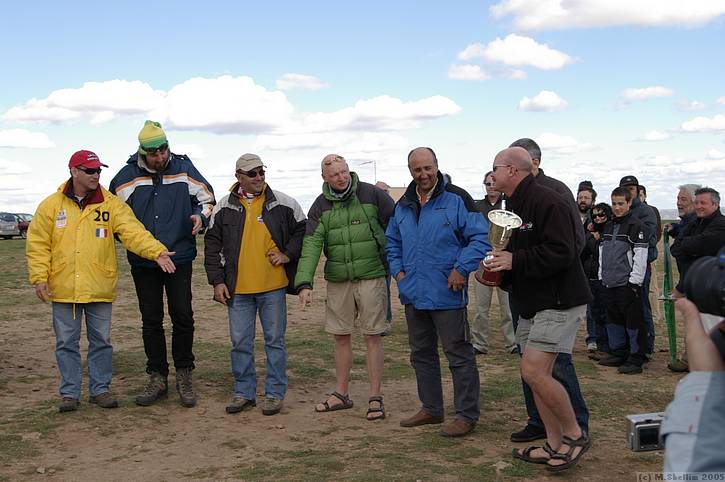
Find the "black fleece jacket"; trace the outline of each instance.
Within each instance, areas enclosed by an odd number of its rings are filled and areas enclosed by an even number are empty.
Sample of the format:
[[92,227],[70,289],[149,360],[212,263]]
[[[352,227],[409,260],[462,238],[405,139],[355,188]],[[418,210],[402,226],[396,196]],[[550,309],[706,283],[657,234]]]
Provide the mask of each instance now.
[[581,224],[571,216],[570,206],[558,193],[536,182],[533,176],[529,175],[517,186],[508,201],[508,208],[522,218],[522,226],[514,231],[507,250],[513,253],[512,270],[508,272],[503,283],[510,282],[516,303],[522,316],[530,319],[537,312],[547,309],[563,310],[589,303],[592,298],[587,279],[584,274],[579,257],[580,252],[577,246],[577,238],[581,233]]

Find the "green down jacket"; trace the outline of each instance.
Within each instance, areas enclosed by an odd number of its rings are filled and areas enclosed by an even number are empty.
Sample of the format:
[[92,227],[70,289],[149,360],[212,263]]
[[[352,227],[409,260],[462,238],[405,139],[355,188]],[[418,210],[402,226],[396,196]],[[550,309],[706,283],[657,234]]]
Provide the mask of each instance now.
[[327,259],[324,271],[325,279],[332,282],[342,282],[346,281],[378,278],[386,275],[385,229],[394,207],[394,202],[385,192],[370,184],[359,181],[356,173],[350,172],[352,187],[347,195],[340,199],[333,197],[328,183],[323,183],[323,193],[318,197],[310,208],[302,250],[295,279],[295,290],[312,287],[316,268],[323,248]]

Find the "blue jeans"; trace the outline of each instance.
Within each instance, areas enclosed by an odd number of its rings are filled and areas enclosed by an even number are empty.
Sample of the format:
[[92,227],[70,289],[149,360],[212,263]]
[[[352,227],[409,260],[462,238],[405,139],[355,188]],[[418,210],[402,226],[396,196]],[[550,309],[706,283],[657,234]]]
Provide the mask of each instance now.
[[228,307],[230,336],[232,344],[231,357],[232,372],[235,380],[234,389],[235,395],[250,400],[256,399],[256,373],[254,359],[254,343],[257,311],[258,312],[264,336],[267,361],[266,366],[267,375],[265,386],[265,396],[282,400],[286,393],[288,382],[286,371],[287,355],[284,339],[287,321],[286,300],[286,289],[282,288],[277,290],[254,294],[235,294]]
[[52,317],[53,325],[56,336],[56,360],[61,375],[60,396],[79,400],[81,392],[82,370],[79,345],[81,329],[81,315],[85,314],[87,337],[89,345],[87,359],[89,379],[89,392],[92,397],[109,391],[112,375],[112,346],[110,340],[110,332],[112,309],[112,304],[108,302],[101,302],[78,304],[52,302]]
[[[588,433],[589,411],[582,394],[574,366],[572,362],[572,355],[564,353],[559,353],[556,358],[552,373],[553,377],[562,384],[568,395],[577,421],[581,429]],[[544,424],[536,406],[532,390],[526,382],[522,379],[522,385],[526,409],[528,417],[527,424],[542,430],[544,429]],[[509,304],[511,311],[515,330],[517,329],[519,317],[519,313],[514,300],[513,296],[509,295]]]

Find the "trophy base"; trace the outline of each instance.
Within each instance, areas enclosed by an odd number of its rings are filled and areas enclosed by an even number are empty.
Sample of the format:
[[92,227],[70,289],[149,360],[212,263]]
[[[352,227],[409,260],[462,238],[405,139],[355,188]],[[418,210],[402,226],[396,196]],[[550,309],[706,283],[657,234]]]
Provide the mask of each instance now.
[[503,272],[501,271],[494,272],[486,269],[487,268],[480,267],[475,274],[475,279],[482,284],[487,286],[494,287],[498,287],[501,285],[503,278]]

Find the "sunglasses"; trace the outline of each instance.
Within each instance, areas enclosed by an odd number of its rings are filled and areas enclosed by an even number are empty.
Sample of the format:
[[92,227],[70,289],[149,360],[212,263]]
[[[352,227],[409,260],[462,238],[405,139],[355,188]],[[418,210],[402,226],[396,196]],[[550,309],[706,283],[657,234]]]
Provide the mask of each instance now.
[[75,168],[83,172],[88,175],[100,174],[102,171],[101,167],[97,168],[87,168],[80,166],[78,166]]
[[237,172],[246,176],[247,177],[252,178],[256,178],[259,174],[259,176],[264,177],[265,173],[264,169],[258,169],[260,170],[255,170],[247,172],[246,172],[242,170],[238,170]]
[[496,165],[492,166],[492,171],[495,172],[498,168],[503,167],[511,167],[512,165],[508,164],[510,165]]
[[595,218],[605,218],[608,216],[604,213],[592,213],[592,217]]
[[158,153],[162,153],[166,151],[168,148],[168,143],[167,143],[155,148],[143,148],[143,149],[146,153],[146,155],[154,155]]

